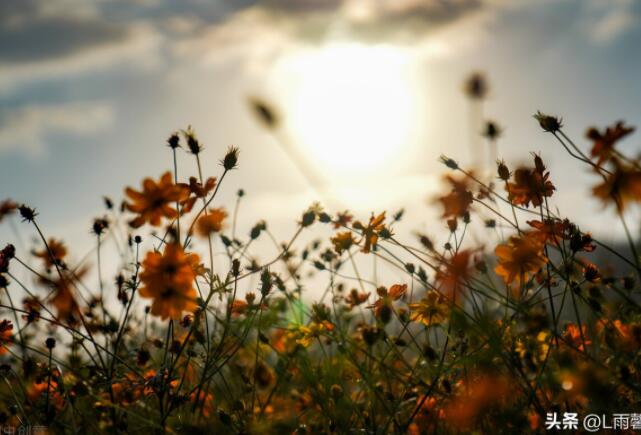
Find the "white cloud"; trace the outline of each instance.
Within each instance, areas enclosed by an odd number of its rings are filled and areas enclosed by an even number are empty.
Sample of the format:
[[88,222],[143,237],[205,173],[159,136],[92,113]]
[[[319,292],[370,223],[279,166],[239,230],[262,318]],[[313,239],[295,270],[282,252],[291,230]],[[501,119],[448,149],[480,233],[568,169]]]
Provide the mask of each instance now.
[[635,9],[635,0],[614,0],[606,2],[599,0],[592,0],[587,4],[586,16],[584,24],[584,28],[586,32],[594,42],[601,45],[605,45],[612,42],[627,31],[634,27],[641,19],[641,17]]
[[111,106],[101,102],[86,102],[46,105],[31,105],[13,110],[0,119],[0,151],[13,150],[20,150],[35,155],[43,152],[48,134],[89,135],[105,128],[112,124],[114,116]]

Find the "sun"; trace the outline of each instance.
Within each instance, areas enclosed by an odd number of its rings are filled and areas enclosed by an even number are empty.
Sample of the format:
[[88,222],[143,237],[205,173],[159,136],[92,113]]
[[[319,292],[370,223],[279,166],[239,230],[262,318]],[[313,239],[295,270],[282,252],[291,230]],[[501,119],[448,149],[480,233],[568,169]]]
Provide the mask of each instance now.
[[408,145],[412,136],[415,99],[413,92],[411,73],[411,57],[402,50],[391,46],[371,46],[354,43],[329,44],[321,48],[300,53],[285,60],[281,67],[288,78],[288,127],[295,142],[318,170],[330,178],[370,174],[375,173],[403,152]]

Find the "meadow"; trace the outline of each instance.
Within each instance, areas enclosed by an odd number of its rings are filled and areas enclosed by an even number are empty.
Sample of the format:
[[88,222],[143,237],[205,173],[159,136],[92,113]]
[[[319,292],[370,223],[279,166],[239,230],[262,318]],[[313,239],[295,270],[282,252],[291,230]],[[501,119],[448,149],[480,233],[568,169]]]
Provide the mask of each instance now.
[[[437,198],[426,198],[426,206],[439,208],[447,242],[438,244],[422,233],[403,241],[396,234],[404,222],[402,213],[382,210],[356,217],[349,210],[331,211],[316,203],[292,218],[291,238],[276,241],[259,214],[249,234],[236,232],[236,215],[244,193],[234,173],[242,173],[242,152],[232,146],[223,153],[216,173],[206,173],[199,158],[205,150],[191,127],[171,134],[159,148],[174,170],[159,174],[140,173],[140,185],[125,187],[122,199],[105,198],[98,218],[87,224],[95,240],[92,268],[100,280],[88,282],[89,264],[68,262],[72,248],[40,225],[39,216],[48,212],[8,198],[0,204],[0,221],[20,221],[18,231],[36,236],[36,246],[23,250],[7,242],[0,254],[0,427],[55,433],[365,433],[370,434],[539,433],[554,429],[573,431],[588,413],[609,417],[626,412],[625,429],[641,429],[639,350],[641,342],[641,268],[636,237],[629,230],[626,212],[641,200],[641,158],[622,153],[617,144],[635,131],[624,123],[587,128],[584,138],[567,137],[561,117],[537,112],[531,121],[540,124],[540,141],[549,141],[576,160],[572,170],[593,172],[590,201],[602,201],[604,221],[614,212],[628,237],[625,248],[609,245],[573,223],[573,216],[558,216],[553,202],[560,187],[541,156],[533,153],[524,167],[497,160],[490,175],[462,167],[453,157],[441,156],[446,190]],[[359,266],[362,257],[404,272],[398,282],[374,281]],[[124,266],[116,276],[102,276],[101,256],[119,240],[117,255]],[[189,155],[199,177],[178,178],[177,152]],[[482,76],[472,76],[465,86],[472,105],[486,93]],[[483,135],[491,155],[502,131],[495,122],[484,122]],[[280,253],[260,262],[251,253],[261,240],[273,245]],[[269,104],[255,101],[253,108],[267,129],[275,120]],[[304,244],[302,237],[321,225],[333,235]],[[221,189],[237,190],[235,203],[218,202]],[[470,238],[471,232],[484,234],[483,245]],[[304,296],[312,291],[319,296],[310,304]],[[226,252],[223,259],[214,255],[215,245]]]

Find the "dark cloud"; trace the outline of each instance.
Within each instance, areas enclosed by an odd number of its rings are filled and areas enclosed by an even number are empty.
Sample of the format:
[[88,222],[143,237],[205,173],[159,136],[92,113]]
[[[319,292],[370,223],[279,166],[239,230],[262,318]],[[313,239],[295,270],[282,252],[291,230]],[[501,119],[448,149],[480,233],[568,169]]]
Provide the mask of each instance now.
[[64,57],[99,46],[121,42],[127,38],[127,27],[104,20],[88,11],[81,13],[72,9],[73,3],[69,4],[69,10],[58,9],[52,8],[50,2],[31,0],[0,2],[0,63],[18,63],[47,60]]
[[64,17],[57,17],[53,19],[40,19],[32,21],[28,24],[9,28],[0,28],[0,62],[18,62],[41,61],[70,55],[99,46],[124,41],[127,36],[127,29],[123,27],[101,22],[96,20],[82,20]]

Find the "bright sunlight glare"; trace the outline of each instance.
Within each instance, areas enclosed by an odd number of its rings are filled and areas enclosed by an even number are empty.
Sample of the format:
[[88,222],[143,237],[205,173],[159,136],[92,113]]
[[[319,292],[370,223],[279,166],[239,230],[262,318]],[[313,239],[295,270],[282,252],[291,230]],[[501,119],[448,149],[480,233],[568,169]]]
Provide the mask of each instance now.
[[288,115],[288,127],[294,140],[326,175],[333,177],[374,174],[409,145],[411,136],[415,101],[413,97],[409,55],[402,50],[388,46],[368,46],[354,43],[350,44],[331,44],[317,50],[311,50],[286,59],[282,67],[292,79],[288,84],[290,100]]

